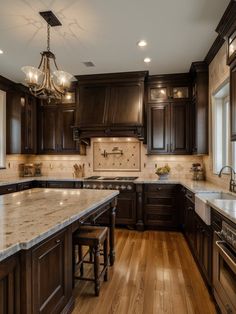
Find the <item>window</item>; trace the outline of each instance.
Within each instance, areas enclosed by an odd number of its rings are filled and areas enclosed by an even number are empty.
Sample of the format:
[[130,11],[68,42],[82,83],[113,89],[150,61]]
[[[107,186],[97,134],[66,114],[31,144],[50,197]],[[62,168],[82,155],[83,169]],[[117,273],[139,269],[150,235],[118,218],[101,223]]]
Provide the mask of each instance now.
[[6,94],[5,92],[0,90],[0,168],[1,168],[5,167],[6,149]]
[[[212,136],[213,140],[213,170],[217,175],[223,166],[228,165],[235,167],[236,152],[235,147],[236,147],[235,143],[230,141],[230,114],[229,91],[229,83],[226,83],[213,95],[212,100],[212,128],[213,132]],[[227,173],[229,169],[225,169],[225,173]]]

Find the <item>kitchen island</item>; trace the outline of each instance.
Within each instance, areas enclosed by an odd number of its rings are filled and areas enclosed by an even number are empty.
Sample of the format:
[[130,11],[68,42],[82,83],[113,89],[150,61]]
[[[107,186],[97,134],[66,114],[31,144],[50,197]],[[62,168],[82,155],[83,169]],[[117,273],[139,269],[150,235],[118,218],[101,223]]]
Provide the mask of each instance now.
[[93,222],[105,212],[109,210],[110,222],[110,264],[114,263],[115,254],[114,245],[114,233],[116,198],[118,191],[96,190],[42,189],[37,188],[24,191],[0,196],[0,313],[68,313],[72,310],[74,302],[72,295],[72,234],[86,221]]

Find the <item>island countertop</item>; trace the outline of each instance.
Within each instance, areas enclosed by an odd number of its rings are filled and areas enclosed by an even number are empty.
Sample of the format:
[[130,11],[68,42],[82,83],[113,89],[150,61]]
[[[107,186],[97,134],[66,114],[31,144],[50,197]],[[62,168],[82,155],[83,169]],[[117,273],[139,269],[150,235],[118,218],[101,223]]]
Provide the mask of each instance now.
[[107,190],[49,189],[37,188],[0,196],[0,261],[22,249],[28,249],[60,230],[71,224],[97,207],[111,200],[120,193],[117,191]]

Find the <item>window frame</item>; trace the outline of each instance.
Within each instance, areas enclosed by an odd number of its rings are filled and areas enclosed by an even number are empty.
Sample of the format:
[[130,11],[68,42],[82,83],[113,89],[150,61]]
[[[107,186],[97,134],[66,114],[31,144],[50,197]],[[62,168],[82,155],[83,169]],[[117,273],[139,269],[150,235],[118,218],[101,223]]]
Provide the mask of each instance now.
[[6,169],[6,92],[2,90],[0,90],[0,169]]

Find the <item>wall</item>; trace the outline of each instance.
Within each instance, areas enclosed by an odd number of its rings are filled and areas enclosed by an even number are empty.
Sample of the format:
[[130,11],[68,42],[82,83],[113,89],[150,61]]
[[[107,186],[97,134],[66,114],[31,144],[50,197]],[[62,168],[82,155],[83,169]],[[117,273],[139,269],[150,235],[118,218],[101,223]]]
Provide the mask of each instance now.
[[[98,175],[112,176],[123,175],[136,176],[150,178],[156,178],[155,171],[156,166],[160,167],[168,163],[171,168],[170,178],[191,178],[192,176],[190,169],[193,162],[202,162],[202,157],[192,156],[153,156],[155,155],[148,156],[146,146],[141,143],[140,148],[140,171],[93,171],[93,142],[96,141],[92,139],[91,146],[87,148],[87,156],[71,155],[65,156],[53,155],[33,155],[29,156],[25,155],[7,155],[7,170],[0,170],[0,179],[18,177],[19,173],[18,168],[19,164],[23,162],[27,163],[34,162],[34,163],[41,162],[43,163],[42,171],[43,175],[53,177],[74,178],[74,171],[73,166],[75,163],[80,164],[85,164],[85,176]],[[110,139],[112,145],[117,146],[122,142],[124,142],[124,139],[114,139]],[[133,140],[139,143],[138,140],[132,139]],[[100,156],[101,160],[105,157]],[[106,143],[108,139],[105,139]]]
[[212,96],[221,84],[225,82],[229,76],[229,68],[226,64],[226,42],[221,48],[209,66],[209,156],[205,156],[203,159],[206,171],[206,176],[208,180],[224,188],[228,188],[229,180],[229,175],[225,175],[221,178],[214,174],[212,169],[213,169],[212,147],[212,143],[211,139],[212,139],[211,133],[212,127],[211,128],[212,116]]

